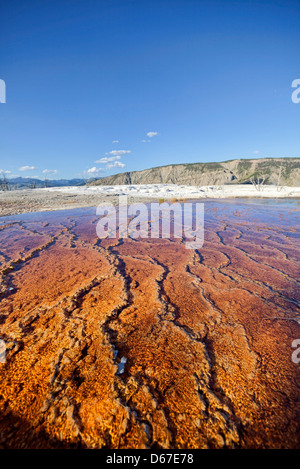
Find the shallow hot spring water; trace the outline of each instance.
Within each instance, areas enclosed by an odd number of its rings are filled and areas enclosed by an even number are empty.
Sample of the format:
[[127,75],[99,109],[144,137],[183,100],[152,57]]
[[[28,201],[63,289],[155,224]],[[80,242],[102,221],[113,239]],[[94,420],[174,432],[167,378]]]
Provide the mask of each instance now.
[[93,208],[27,214],[0,218],[0,336],[2,348],[0,370],[0,448],[300,448],[300,364],[296,346],[300,347],[299,282],[300,241],[299,202],[294,201],[234,200],[204,201],[204,244],[198,249],[187,249],[183,239],[119,238],[98,239],[96,231],[98,216]]

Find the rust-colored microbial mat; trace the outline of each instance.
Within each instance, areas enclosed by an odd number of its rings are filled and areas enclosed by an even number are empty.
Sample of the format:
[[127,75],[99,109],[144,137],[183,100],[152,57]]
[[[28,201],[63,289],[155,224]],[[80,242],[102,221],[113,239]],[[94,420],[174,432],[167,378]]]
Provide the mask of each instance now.
[[203,247],[196,250],[186,249],[183,239],[98,239],[96,232],[96,209],[85,209],[13,216],[0,219],[1,302],[0,307],[0,338],[6,346],[0,365],[0,448],[186,448],[300,448],[300,367],[292,342],[300,338],[299,311],[299,203],[244,201],[205,202],[205,239]]

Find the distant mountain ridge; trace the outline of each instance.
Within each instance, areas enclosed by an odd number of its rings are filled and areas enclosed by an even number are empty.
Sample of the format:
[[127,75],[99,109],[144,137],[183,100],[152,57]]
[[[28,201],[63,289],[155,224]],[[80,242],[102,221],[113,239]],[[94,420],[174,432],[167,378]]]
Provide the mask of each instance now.
[[70,179],[63,179],[55,180],[47,179],[43,180],[36,178],[25,178],[21,177],[11,178],[4,178],[0,173],[0,190],[24,189],[31,188],[57,187],[68,186],[81,186],[86,184],[86,180],[78,178]]
[[296,187],[300,187],[300,158],[263,158],[259,159],[238,159],[221,162],[177,164],[155,167],[139,171],[125,172],[88,182],[89,185],[120,185],[143,184],[175,184],[200,186],[232,184],[250,184],[256,181],[263,181],[264,184],[278,185]]

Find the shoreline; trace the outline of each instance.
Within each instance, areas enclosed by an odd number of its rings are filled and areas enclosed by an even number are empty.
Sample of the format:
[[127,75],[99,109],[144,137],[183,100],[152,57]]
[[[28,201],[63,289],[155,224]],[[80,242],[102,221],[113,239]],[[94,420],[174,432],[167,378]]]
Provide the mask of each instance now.
[[117,206],[119,195],[126,195],[129,203],[143,203],[169,201],[169,202],[195,200],[232,199],[246,198],[251,199],[284,199],[291,200],[300,199],[300,187],[288,187],[264,186],[260,191],[251,185],[204,186],[199,187],[191,186],[164,184],[149,184],[149,185],[105,186],[71,186],[35,189],[25,189],[13,191],[0,192],[0,217],[36,212],[42,212],[94,207],[104,203],[111,203]]

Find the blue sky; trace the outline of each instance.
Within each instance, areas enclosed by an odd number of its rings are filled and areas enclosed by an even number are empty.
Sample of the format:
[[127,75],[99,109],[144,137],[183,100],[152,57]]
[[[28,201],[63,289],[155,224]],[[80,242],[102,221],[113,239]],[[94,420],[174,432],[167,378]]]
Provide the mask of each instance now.
[[6,82],[6,103],[0,103],[0,168],[9,176],[33,176],[52,178],[64,178],[101,176],[173,163],[221,161],[237,158],[270,157],[300,157],[300,105],[292,102],[292,81],[300,77],[299,57],[300,43],[300,0],[271,1],[130,0],[0,0],[1,27],[0,36],[0,78]]

